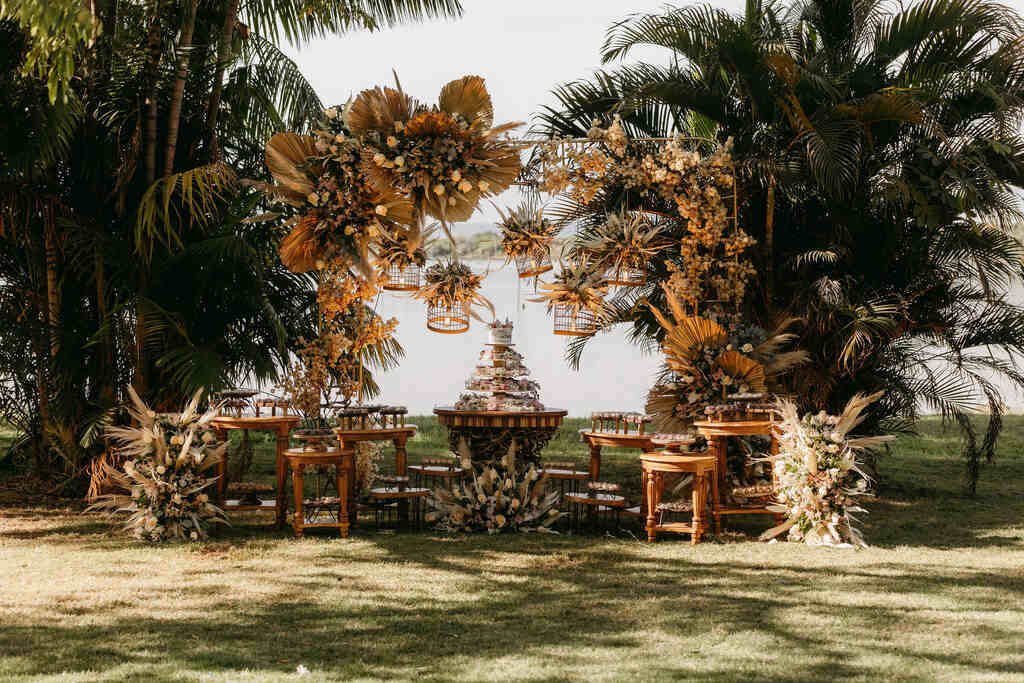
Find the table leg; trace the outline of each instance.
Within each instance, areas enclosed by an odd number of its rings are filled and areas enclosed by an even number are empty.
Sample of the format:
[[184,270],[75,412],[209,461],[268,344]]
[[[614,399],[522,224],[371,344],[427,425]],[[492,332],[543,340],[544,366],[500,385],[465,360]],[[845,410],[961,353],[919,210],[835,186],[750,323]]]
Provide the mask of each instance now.
[[287,477],[287,463],[284,455],[289,446],[289,435],[286,427],[277,433],[276,446],[276,524],[279,529],[284,527],[287,510],[287,495],[286,491]]
[[712,437],[710,446],[716,459],[716,463],[714,476],[716,480],[717,484],[713,493],[715,497],[713,501],[713,514],[715,525],[715,531],[716,535],[721,533],[722,517],[720,510],[722,506],[722,501],[721,497],[726,485],[727,467],[727,437],[720,436]]
[[293,528],[296,537],[303,537],[304,513],[304,503],[303,470],[304,466],[300,463],[293,466],[292,472],[294,499],[294,508]]
[[349,534],[348,491],[348,470],[344,461],[336,465],[337,485],[337,489],[339,497],[339,514],[340,534],[342,538],[347,538]]
[[691,543],[694,545],[698,544],[704,527],[704,508],[706,501],[707,475],[705,471],[701,471],[694,474],[694,481],[692,489],[692,499],[693,511],[691,527]]
[[344,469],[346,470],[346,501],[349,520],[355,523],[358,519],[358,502],[355,489],[356,485],[356,456],[354,452],[343,454]]
[[601,445],[590,445],[590,454],[589,475],[590,481],[600,481],[601,453]]
[[[407,476],[407,466],[406,437],[396,437],[393,442],[395,447],[395,466],[396,476],[402,477]],[[408,523],[409,517],[409,503],[408,499],[403,498],[398,501],[398,509],[399,519],[404,523]],[[404,490],[405,487],[403,483],[399,483],[399,490]]]
[[652,473],[642,470],[642,487],[646,493],[646,529],[649,542],[655,542],[657,533],[655,527],[657,523],[656,514],[656,507],[652,504],[655,498],[653,490],[654,482]]

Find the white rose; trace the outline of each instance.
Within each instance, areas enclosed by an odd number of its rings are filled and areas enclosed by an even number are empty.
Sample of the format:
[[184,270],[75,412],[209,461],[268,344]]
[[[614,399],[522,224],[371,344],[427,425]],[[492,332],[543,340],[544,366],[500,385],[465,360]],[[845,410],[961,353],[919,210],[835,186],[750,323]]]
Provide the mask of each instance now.
[[376,205],[375,210],[376,214],[383,216],[387,215],[388,211],[387,207],[383,205]]
[[373,157],[374,162],[378,165],[383,165],[386,160],[385,154],[378,152]]
[[483,192],[487,192],[489,188],[489,183],[486,181],[479,181],[478,186],[479,190]]
[[404,166],[405,161],[404,156],[399,155],[395,158],[393,164],[394,162],[394,166],[400,168]]
[[400,121],[396,121],[394,125],[395,131],[398,132],[402,132],[404,129],[404,123]]
[[461,180],[458,186],[460,191],[464,193],[468,192],[472,189],[473,185],[469,181],[465,180]]
[[163,465],[159,465],[156,469],[157,474],[161,475],[165,473],[166,469]]
[[319,202],[319,195],[316,193],[310,193],[307,197],[307,199],[312,205],[317,206]]
[[754,348],[752,344],[748,343],[745,343],[741,348],[741,350],[745,353],[750,353],[752,352]]
[[438,184],[433,187],[433,191],[436,195],[440,196],[445,194],[445,188],[443,184]]
[[393,136],[389,136],[386,140],[387,147],[393,148],[398,146],[399,142],[397,138]]
[[339,143],[343,142],[346,140],[346,136],[342,133],[338,133],[335,137],[335,141]]

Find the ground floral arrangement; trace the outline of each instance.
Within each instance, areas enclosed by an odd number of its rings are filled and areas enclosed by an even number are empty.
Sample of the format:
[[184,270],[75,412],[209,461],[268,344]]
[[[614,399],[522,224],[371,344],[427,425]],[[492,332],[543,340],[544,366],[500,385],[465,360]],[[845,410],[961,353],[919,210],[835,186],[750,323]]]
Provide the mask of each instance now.
[[783,399],[778,405],[781,419],[775,430],[780,446],[780,452],[771,459],[777,480],[777,504],[769,507],[787,516],[785,523],[763,533],[762,538],[769,539],[787,532],[789,540],[815,545],[844,546],[867,546],[864,538],[855,527],[853,513],[865,511],[857,503],[857,498],[868,493],[869,477],[859,468],[858,454],[861,450],[878,446],[894,436],[854,436],[850,433],[864,420],[863,410],[882,396],[881,392],[868,396],[859,394],[851,399],[840,415],[836,416],[822,412],[800,416],[796,405]]
[[481,463],[474,462],[468,447],[463,440],[459,445],[462,479],[452,484],[451,489],[436,488],[427,500],[432,510],[427,516],[428,521],[436,522],[439,529],[455,532],[485,532],[492,534],[507,532],[550,532],[552,525],[562,516],[558,509],[560,495],[558,491],[548,491],[548,476],[541,474],[534,463],[522,464],[516,457],[515,443],[499,461]]
[[216,407],[202,415],[196,411],[203,391],[198,391],[181,414],[157,414],[142,402],[129,385],[131,403],[126,409],[134,425],[108,427],[107,433],[117,445],[124,460],[120,470],[107,463],[106,480],[122,491],[97,496],[90,509],[107,511],[128,516],[124,526],[134,537],[153,542],[168,540],[199,540],[207,537],[212,524],[227,522],[223,511],[210,502],[210,489],[217,481],[216,476],[209,476],[208,471],[222,461],[228,442],[218,443],[208,422],[217,415]]

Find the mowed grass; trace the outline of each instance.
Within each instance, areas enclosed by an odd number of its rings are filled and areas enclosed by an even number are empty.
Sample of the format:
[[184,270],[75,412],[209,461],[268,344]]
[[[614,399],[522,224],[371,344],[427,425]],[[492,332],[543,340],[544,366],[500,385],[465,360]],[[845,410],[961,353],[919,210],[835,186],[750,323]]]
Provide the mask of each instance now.
[[[343,679],[504,680],[764,680],[880,679],[1022,680],[1024,665],[1024,418],[1009,418],[997,462],[985,468],[977,498],[964,498],[957,440],[936,421],[923,422],[921,437],[899,439],[882,462],[883,488],[862,525],[872,547],[858,552],[754,541],[765,519],[742,520],[720,538],[692,547],[686,537],[668,537],[654,545],[621,535],[442,536],[431,533],[385,533],[364,524],[348,541],[325,535],[297,541],[264,525],[266,518],[243,517],[219,539],[195,545],[148,547],[126,540],[100,518],[71,509],[0,508],[0,680],[339,680]],[[424,429],[410,448],[411,461],[441,452],[443,434],[433,421],[414,419]],[[631,482],[637,479],[635,454],[608,452],[603,478]],[[554,442],[546,455],[586,460],[572,422]],[[265,476],[270,465],[269,444],[260,446],[256,469]]]

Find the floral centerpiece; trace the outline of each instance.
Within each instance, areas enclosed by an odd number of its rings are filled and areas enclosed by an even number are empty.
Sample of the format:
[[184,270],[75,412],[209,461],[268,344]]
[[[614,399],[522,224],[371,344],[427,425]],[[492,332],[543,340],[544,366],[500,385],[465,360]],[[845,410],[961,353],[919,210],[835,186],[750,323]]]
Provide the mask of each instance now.
[[432,509],[427,518],[443,530],[468,532],[485,531],[490,534],[509,532],[550,532],[552,524],[561,517],[558,507],[560,496],[559,491],[547,491],[548,477],[538,471],[536,464],[528,463],[525,467],[518,464],[514,443],[500,460],[495,462],[474,462],[465,440],[459,443],[460,466],[463,472],[462,479],[452,484],[451,490],[435,489],[427,500]]
[[206,538],[211,524],[227,522],[223,511],[210,502],[209,488],[216,483],[217,477],[206,473],[223,459],[228,443],[217,443],[209,423],[217,414],[217,406],[202,415],[196,411],[203,391],[198,390],[181,414],[157,414],[142,402],[130,385],[127,389],[132,402],[126,409],[134,426],[109,426],[106,433],[118,444],[124,461],[120,471],[107,464],[106,479],[124,492],[98,496],[89,510],[108,510],[129,515],[124,527],[137,538],[155,542],[169,539],[194,540]]
[[787,516],[786,522],[763,533],[762,540],[788,532],[788,539],[814,545],[851,546],[866,546],[863,536],[853,525],[855,521],[851,513],[864,511],[856,502],[857,497],[867,493],[869,478],[859,467],[858,452],[877,446],[894,437],[890,436],[854,436],[850,433],[864,420],[864,409],[883,394],[879,392],[869,396],[858,394],[850,400],[839,416],[829,415],[823,411],[801,417],[795,404],[784,400],[777,405],[782,420],[776,425],[776,434],[780,447],[778,454],[771,458],[776,476],[778,504],[768,507]]

